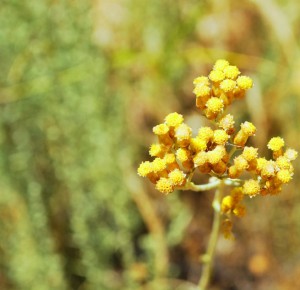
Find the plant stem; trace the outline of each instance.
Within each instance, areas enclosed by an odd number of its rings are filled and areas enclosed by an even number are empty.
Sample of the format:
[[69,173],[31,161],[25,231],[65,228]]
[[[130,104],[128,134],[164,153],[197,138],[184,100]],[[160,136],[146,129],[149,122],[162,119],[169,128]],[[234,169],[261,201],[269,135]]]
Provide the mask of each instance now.
[[209,283],[212,269],[213,265],[213,261],[215,253],[216,246],[220,227],[220,203],[223,191],[223,186],[224,184],[222,180],[221,180],[215,193],[214,199],[212,205],[212,206],[214,210],[214,218],[213,223],[212,230],[209,241],[206,254],[203,257],[203,263],[204,263],[201,277],[199,281],[199,290],[206,290]]
[[220,185],[220,180],[218,179],[215,180],[209,183],[205,184],[197,185],[192,182],[190,182],[186,183],[183,187],[178,187],[178,189],[183,190],[201,191],[206,191],[215,188]]

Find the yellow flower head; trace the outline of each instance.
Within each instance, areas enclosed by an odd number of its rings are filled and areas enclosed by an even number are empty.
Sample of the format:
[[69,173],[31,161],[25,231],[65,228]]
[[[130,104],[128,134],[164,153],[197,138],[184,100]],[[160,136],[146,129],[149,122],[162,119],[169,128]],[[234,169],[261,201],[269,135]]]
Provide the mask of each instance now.
[[228,114],[222,118],[219,123],[219,127],[220,127],[226,131],[230,131],[234,129],[234,123],[235,123],[232,115],[230,114]]
[[162,177],[162,178],[159,179],[156,184],[156,189],[161,192],[165,194],[168,194],[174,191],[174,187],[172,181],[170,179]]
[[167,165],[165,160],[160,158],[155,158],[153,162],[152,161],[153,172],[157,172],[156,173],[163,171],[165,168],[166,170]]
[[170,179],[174,186],[182,186],[184,184],[186,175],[185,173],[178,169],[176,169],[172,171],[168,174],[169,179]]
[[273,137],[269,142],[267,146],[267,147],[273,151],[277,151],[281,149],[284,145],[285,144],[284,140],[280,137]]
[[264,158],[258,158],[257,161],[257,165],[256,169],[259,171],[261,171],[267,163],[268,161]]
[[279,156],[276,160],[276,163],[280,169],[288,169],[288,170],[292,169],[292,164],[291,164],[289,159],[287,157],[283,156]]
[[197,84],[193,91],[193,93],[198,97],[206,97],[210,96],[211,90],[211,88],[209,86],[201,84]]
[[245,134],[249,136],[253,136],[254,135],[256,131],[256,127],[250,122],[247,121],[241,124],[241,128]]
[[196,78],[195,78],[193,82],[194,85],[203,84],[203,85],[207,85],[207,86],[209,85],[209,81],[208,77],[204,76],[200,76]]
[[201,139],[201,138],[197,136],[198,137],[192,138],[191,137],[190,145],[192,150],[197,151],[195,152],[206,150],[207,146],[207,142],[203,139]]
[[153,126],[153,130],[154,134],[159,135],[164,135],[168,133],[169,131],[169,127],[165,124],[160,124],[158,125],[154,127]]
[[213,68],[214,70],[218,70],[223,71],[228,65],[229,67],[229,63],[228,61],[223,59],[218,59],[220,60],[217,60]]
[[297,158],[298,154],[298,152],[296,150],[292,149],[288,148],[290,149],[287,149],[284,155],[285,157],[291,161],[295,160]]
[[193,159],[193,161],[196,167],[197,166],[201,166],[208,162],[208,159],[207,152],[203,151],[201,151],[197,153]]
[[213,139],[214,143],[215,143],[219,145],[223,145],[228,141],[229,137],[229,135],[225,132],[227,131],[221,130],[215,130],[214,133]]
[[175,132],[175,136],[178,140],[182,140],[189,139],[191,136],[192,131],[190,127],[184,123],[180,125],[176,128]]
[[228,66],[224,69],[224,71],[226,78],[232,79],[235,80],[238,76],[240,73],[239,69],[235,66],[230,65]]
[[216,148],[211,151],[207,152],[207,154],[208,162],[212,164],[216,164],[220,162],[225,155],[226,153],[226,148],[225,150],[224,146],[218,145]]
[[242,155],[248,162],[253,160],[257,158],[258,154],[258,149],[253,147],[244,147],[244,149]]
[[146,177],[149,174],[153,172],[153,167],[151,162],[147,161],[141,163],[138,169],[138,175],[142,177]]
[[214,82],[220,82],[224,80],[225,76],[225,75],[222,71],[218,70],[212,70],[209,75],[209,79]]
[[168,114],[165,118],[166,125],[170,127],[176,127],[183,123],[184,120],[182,115],[177,113],[178,112],[176,112]]
[[155,157],[157,157],[163,153],[163,149],[161,144],[152,144],[150,147],[150,148],[149,152],[150,156]]
[[241,155],[237,156],[234,160],[234,164],[238,171],[242,171],[248,168],[249,166],[247,160]]
[[287,183],[292,179],[292,175],[290,171],[285,169],[284,170],[280,170],[277,174],[277,178],[283,183]]
[[236,81],[230,79],[227,79],[223,80],[220,84],[220,88],[225,92],[231,92],[235,89],[236,85]]
[[270,160],[266,162],[261,171],[261,175],[266,177],[270,177],[275,176],[276,172],[278,168],[277,164],[274,161]]
[[224,107],[223,101],[220,99],[216,97],[214,97],[210,98],[206,103],[206,106],[208,110],[214,113],[217,113],[221,111]]
[[251,179],[246,181],[245,182],[243,186],[243,193],[246,195],[253,196],[257,195],[260,191],[260,186],[258,181],[256,180]]
[[189,151],[187,149],[179,148],[178,150],[177,148],[176,155],[177,159],[181,162],[184,162],[188,160],[190,156],[189,155]]
[[175,154],[171,153],[167,153],[164,157],[164,159],[167,165],[168,164],[172,164],[176,162],[176,159]]
[[209,127],[201,127],[198,132],[198,137],[201,139],[205,140],[206,142],[210,141],[213,137],[214,133],[212,129]]
[[237,80],[237,83],[238,87],[244,90],[248,90],[248,89],[252,88],[253,84],[253,82],[251,78],[246,76],[239,76]]

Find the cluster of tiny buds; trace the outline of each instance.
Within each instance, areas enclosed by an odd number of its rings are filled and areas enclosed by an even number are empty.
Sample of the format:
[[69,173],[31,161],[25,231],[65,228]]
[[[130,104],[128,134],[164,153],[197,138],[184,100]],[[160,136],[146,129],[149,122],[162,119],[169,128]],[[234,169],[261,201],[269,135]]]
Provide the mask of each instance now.
[[224,197],[221,206],[221,211],[229,217],[223,223],[224,235],[230,237],[232,225],[230,215],[241,217],[245,214],[245,207],[240,203],[245,195],[252,197],[258,195],[274,195],[279,193],[283,185],[291,181],[294,169],[291,163],[297,158],[297,152],[293,149],[284,149],[285,141],[280,137],[275,137],[270,140],[267,146],[273,152],[271,161],[258,156],[258,149],[246,145],[248,138],[256,134],[256,127],[250,122],[246,121],[240,125],[240,129],[236,133],[234,117],[230,114],[225,114],[225,109],[233,100],[243,98],[246,91],[253,86],[252,80],[246,76],[241,76],[238,68],[229,64],[227,60],[218,60],[208,77],[201,76],[194,79],[196,99],[196,105],[209,120],[213,121],[215,128],[207,127],[201,127],[195,137],[192,133],[192,129],[185,123],[182,115],[175,112],[166,116],[164,122],[154,127],[152,132],[157,136],[158,142],[150,146],[149,153],[155,160],[142,162],[138,169],[138,174],[143,177],[147,177],[155,186],[157,190],[167,195],[177,189],[183,189],[190,182],[195,171],[222,179],[238,179],[242,177],[251,177],[245,180],[240,179],[241,186],[233,189],[230,195]]
[[196,78],[193,83],[194,83],[195,87],[193,91],[196,96],[196,106],[203,111],[206,117],[211,120],[216,119],[225,109],[229,105],[236,99],[240,99],[244,97],[247,90],[253,86],[253,82],[251,78],[247,76],[240,75],[241,73],[237,67],[229,64],[227,60],[220,59],[215,64],[212,71],[210,72],[208,76],[201,76]]

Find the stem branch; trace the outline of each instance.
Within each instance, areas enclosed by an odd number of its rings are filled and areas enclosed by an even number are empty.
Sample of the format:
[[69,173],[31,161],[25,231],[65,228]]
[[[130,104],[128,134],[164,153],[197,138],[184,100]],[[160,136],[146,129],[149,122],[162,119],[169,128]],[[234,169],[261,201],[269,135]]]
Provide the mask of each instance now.
[[210,236],[206,254],[204,255],[202,260],[204,265],[203,264],[203,269],[201,277],[199,281],[199,290],[206,290],[210,280],[213,263],[216,247],[220,225],[220,203],[223,191],[223,186],[224,182],[221,180],[219,180],[218,189],[217,187],[212,205],[212,206],[214,210],[214,217],[211,235]]
[[205,184],[197,185],[192,182],[188,182],[182,187],[177,188],[180,190],[184,190],[201,191],[206,191],[215,188],[220,184],[220,180],[218,179],[215,180],[209,183]]

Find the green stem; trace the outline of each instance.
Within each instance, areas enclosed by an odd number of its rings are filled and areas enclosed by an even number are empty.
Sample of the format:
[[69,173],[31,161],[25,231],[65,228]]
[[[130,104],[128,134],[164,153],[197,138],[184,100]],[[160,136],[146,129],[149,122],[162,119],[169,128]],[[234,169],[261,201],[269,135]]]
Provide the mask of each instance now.
[[201,191],[205,191],[213,189],[219,186],[221,182],[229,186],[239,186],[243,185],[244,181],[239,179],[234,179],[226,178],[222,180],[221,179],[215,178],[216,179],[206,184],[197,185],[190,181],[188,181],[185,185],[181,187],[177,187],[178,190],[190,190],[198,192]]
[[220,180],[218,179],[215,180],[209,183],[205,184],[197,185],[192,182],[188,182],[182,187],[178,187],[179,190],[184,190],[201,191],[206,191],[215,188],[220,184]]
[[220,228],[220,219],[221,215],[220,210],[220,204],[222,196],[224,182],[221,180],[215,193],[214,199],[212,205],[212,206],[214,210],[214,217],[212,229],[207,249],[207,251],[202,260],[203,260],[204,266],[203,264],[203,269],[201,277],[199,281],[199,290],[206,290],[208,286],[210,280],[212,268],[213,266],[213,261],[215,253],[218,236]]

